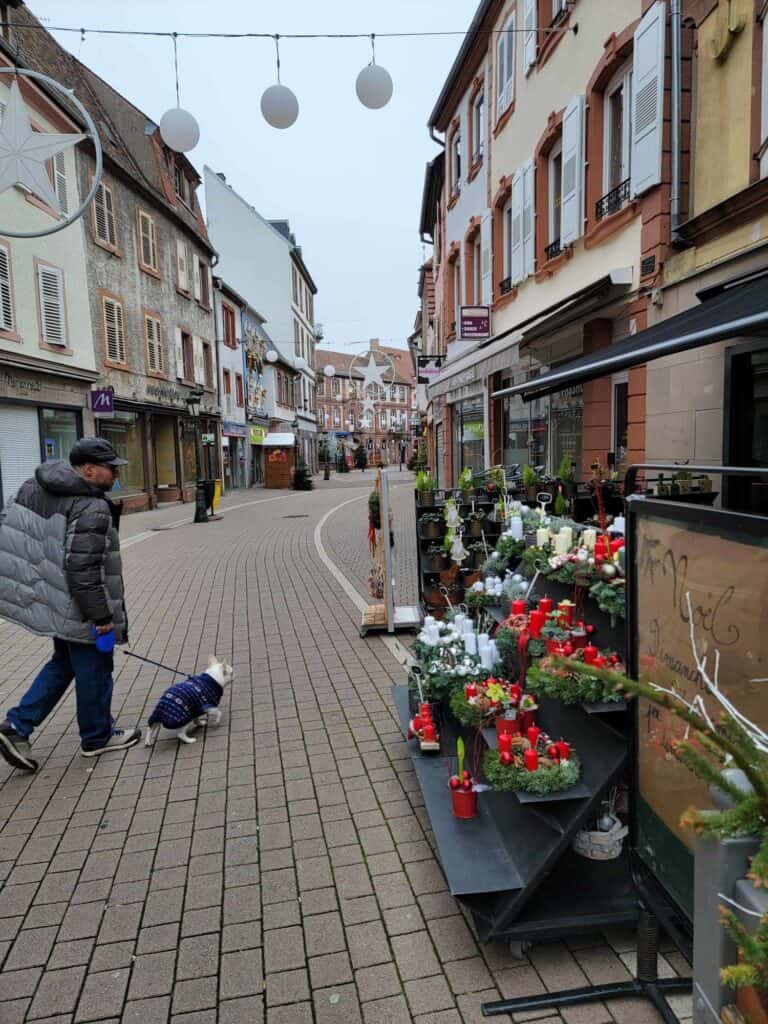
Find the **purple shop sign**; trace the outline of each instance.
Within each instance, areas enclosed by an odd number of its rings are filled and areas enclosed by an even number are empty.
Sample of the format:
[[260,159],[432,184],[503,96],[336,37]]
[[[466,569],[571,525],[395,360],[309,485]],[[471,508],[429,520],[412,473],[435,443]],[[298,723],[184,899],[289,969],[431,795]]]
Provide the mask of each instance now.
[[95,416],[103,418],[109,418],[114,417],[114,390],[111,388],[95,389],[90,392],[90,407]]
[[490,308],[486,306],[461,306],[460,311],[460,339],[486,339],[490,337]]

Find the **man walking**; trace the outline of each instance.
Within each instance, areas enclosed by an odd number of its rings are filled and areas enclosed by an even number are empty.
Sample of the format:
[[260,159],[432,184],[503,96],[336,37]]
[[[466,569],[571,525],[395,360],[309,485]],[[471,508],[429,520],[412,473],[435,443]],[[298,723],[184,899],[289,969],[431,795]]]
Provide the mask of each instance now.
[[53,461],[42,464],[0,515],[0,616],[41,635],[53,636],[54,652],[20,702],[0,725],[0,755],[13,767],[28,771],[37,771],[38,764],[30,755],[29,737],[55,707],[74,678],[82,755],[89,757],[135,745],[141,737],[140,729],[115,730],[111,714],[113,646],[128,639],[118,529],[121,506],[105,498],[126,460],[119,458],[108,440],[90,436],[76,442],[67,461]]

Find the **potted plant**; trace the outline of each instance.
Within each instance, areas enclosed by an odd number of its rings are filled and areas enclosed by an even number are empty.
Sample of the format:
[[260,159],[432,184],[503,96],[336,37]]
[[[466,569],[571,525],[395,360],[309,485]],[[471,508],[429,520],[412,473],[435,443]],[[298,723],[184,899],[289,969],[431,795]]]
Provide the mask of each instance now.
[[443,572],[447,567],[448,561],[442,544],[431,543],[427,549],[424,555],[423,563],[425,572]]
[[420,516],[419,521],[422,538],[428,540],[438,540],[442,538],[444,531],[444,517],[439,513],[426,513]]
[[466,525],[466,532],[469,536],[476,537],[481,537],[484,532],[486,513],[479,510],[468,513],[464,518]]
[[469,556],[466,563],[466,568],[476,570],[481,568],[486,558],[486,552],[487,546],[481,541],[476,541],[465,546]]
[[462,500],[466,503],[469,498],[475,493],[475,483],[472,471],[470,467],[465,467],[461,472],[458,479],[458,488],[462,496]]
[[457,774],[450,778],[449,783],[451,794],[453,814],[457,818],[466,820],[475,818],[477,814],[477,794],[474,790],[474,782],[469,771],[464,770],[465,745],[463,739],[459,738],[457,742]]
[[528,502],[535,502],[538,491],[542,481],[541,476],[529,465],[524,465],[522,472],[522,481],[526,494]]
[[426,470],[422,470],[417,473],[415,483],[415,488],[417,492],[417,496],[418,504],[426,507],[434,505],[434,497],[435,481],[433,475]]
[[576,464],[569,455],[564,455],[559,465],[557,475],[558,479],[563,486],[563,490],[565,498],[572,498],[575,492],[575,468]]
[[503,466],[496,466],[488,469],[486,473],[486,491],[490,498],[498,493],[503,490],[506,485],[505,471]]

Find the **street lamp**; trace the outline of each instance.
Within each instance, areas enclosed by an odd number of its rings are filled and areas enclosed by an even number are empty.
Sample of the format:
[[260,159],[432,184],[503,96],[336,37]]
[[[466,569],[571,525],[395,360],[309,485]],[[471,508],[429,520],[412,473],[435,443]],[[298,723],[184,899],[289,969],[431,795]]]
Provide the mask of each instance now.
[[201,404],[204,394],[203,390],[195,390],[190,393],[186,400],[189,413],[193,420],[194,425],[195,441],[196,481],[194,523],[207,523],[208,519],[205,486],[202,476],[200,453],[200,418]]

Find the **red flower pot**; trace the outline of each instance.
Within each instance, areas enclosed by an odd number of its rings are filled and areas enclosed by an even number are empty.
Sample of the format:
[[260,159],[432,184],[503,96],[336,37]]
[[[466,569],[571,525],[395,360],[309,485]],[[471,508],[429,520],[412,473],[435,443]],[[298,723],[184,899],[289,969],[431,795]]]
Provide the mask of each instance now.
[[556,639],[546,639],[545,642],[547,654],[562,654],[563,641]]
[[461,789],[451,791],[452,806],[454,817],[461,819],[471,819],[476,817],[477,813],[477,793],[473,791],[468,791]]
[[514,719],[510,719],[499,716],[495,718],[495,724],[497,736],[504,734],[515,735],[520,733],[520,723],[519,718]]

